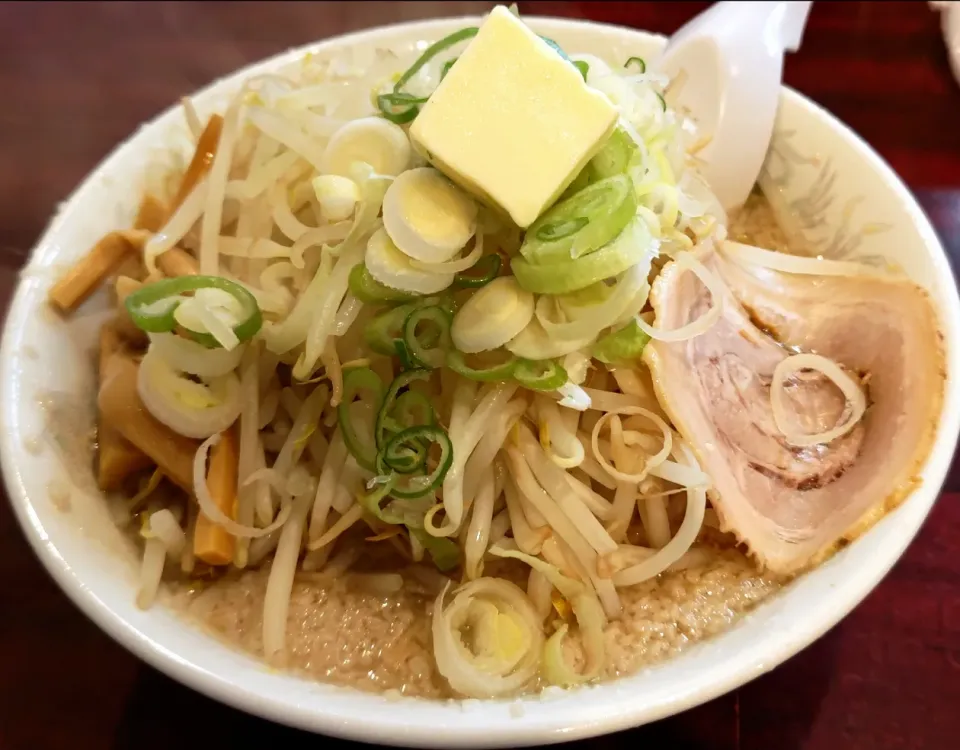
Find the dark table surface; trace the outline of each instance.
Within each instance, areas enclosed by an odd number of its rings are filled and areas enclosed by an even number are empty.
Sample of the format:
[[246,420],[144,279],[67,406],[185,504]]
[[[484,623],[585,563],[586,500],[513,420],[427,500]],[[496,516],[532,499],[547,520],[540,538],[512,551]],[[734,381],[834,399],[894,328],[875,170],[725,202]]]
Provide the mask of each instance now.
[[[245,64],[294,46],[362,27],[409,19],[482,12],[492,5],[484,2],[252,3],[109,3],[0,3],[0,228],[0,305],[5,307],[21,266],[56,206],[117,142],[180,97]],[[849,617],[809,648],[770,673],[718,700],[653,725],[580,744],[596,748],[635,747],[773,750],[834,748],[875,750],[960,748],[960,493],[960,476],[956,472],[916,541],[886,579]],[[88,622],[58,590],[31,554],[5,502],[0,505],[0,748],[106,748],[235,747],[242,740],[273,748],[313,738],[228,709],[175,683],[137,661]],[[787,61],[785,81],[842,118],[894,166],[929,213],[953,259],[960,259],[960,86],[951,76],[937,16],[922,2],[820,2],[813,8],[801,54]],[[709,4],[694,2],[520,2],[521,13],[585,18],[669,33]]]

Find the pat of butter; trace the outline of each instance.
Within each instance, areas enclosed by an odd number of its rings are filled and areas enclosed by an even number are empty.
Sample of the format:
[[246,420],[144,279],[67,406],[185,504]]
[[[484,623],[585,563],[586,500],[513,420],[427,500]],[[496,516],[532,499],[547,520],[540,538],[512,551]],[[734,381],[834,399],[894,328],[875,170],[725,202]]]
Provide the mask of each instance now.
[[477,34],[430,97],[408,132],[416,149],[452,180],[505,212],[522,228],[528,227],[557,199],[614,130],[618,113],[604,95],[586,86],[579,71],[505,8],[498,6],[492,10]]

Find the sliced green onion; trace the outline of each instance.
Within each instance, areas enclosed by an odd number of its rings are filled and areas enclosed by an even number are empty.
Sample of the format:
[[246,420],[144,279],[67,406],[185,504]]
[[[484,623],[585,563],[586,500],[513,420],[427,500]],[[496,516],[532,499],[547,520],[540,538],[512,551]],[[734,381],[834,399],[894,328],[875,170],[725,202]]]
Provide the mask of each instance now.
[[401,371],[407,371],[418,368],[419,366],[406,344],[402,339],[396,339],[394,343],[395,349],[395,354],[400,361]]
[[374,351],[385,356],[392,356],[398,353],[396,342],[402,341],[403,324],[409,314],[418,307],[415,302],[398,306],[380,314],[368,323],[363,334],[365,343]]
[[[451,315],[437,304],[418,308],[410,313],[404,322],[403,339],[414,363],[422,367],[438,368],[444,364],[445,352],[451,348],[450,330],[451,322]],[[418,327],[422,324],[432,325],[434,335],[427,339],[421,331],[418,338]]]
[[496,278],[499,273],[502,263],[499,253],[491,253],[481,257],[469,270],[456,274],[454,281],[454,286],[462,288],[480,288]]
[[400,475],[409,475],[419,473],[425,467],[427,460],[427,452],[429,445],[424,445],[419,442],[413,442],[409,446],[405,445],[400,448],[395,455],[388,456],[382,452],[377,456],[377,471],[382,473],[393,472]]
[[388,431],[398,432],[408,427],[416,425],[397,423],[395,413],[399,404],[400,391],[415,381],[427,381],[430,377],[432,372],[428,369],[416,369],[399,374],[391,383],[387,389],[378,412],[375,428],[375,440],[377,448],[381,449],[385,446],[389,439]]
[[666,112],[667,106],[667,104],[664,97],[661,93],[657,92],[655,92],[657,97],[660,101],[662,109],[662,111]]
[[601,179],[626,173],[628,169],[639,156],[639,151],[634,141],[622,128],[617,127],[597,154],[590,160],[589,167],[593,179]]
[[528,291],[541,294],[564,294],[582,289],[595,283],[619,274],[631,267],[656,246],[647,224],[641,218],[635,218],[614,240],[599,250],[581,258],[548,264],[533,264],[521,257],[514,257],[511,262],[511,269],[519,285]]
[[452,58],[445,62],[441,69],[440,76],[440,80],[443,80],[458,58]]
[[593,358],[608,364],[629,364],[634,362],[641,356],[646,345],[650,340],[650,336],[638,327],[636,319],[632,319],[627,325],[616,331],[607,334],[596,342],[591,353]]
[[534,361],[521,359],[516,363],[513,373],[514,379],[524,387],[534,390],[546,391],[555,390],[565,384],[568,379],[568,375],[564,368],[553,360],[546,360]]
[[366,390],[372,395],[373,409],[372,414],[376,416],[380,412],[384,394],[384,386],[378,375],[368,368],[352,368],[344,371],[342,400],[337,408],[338,422],[345,445],[361,467],[370,471],[376,471],[377,448],[374,441],[375,432],[374,425],[371,425],[369,442],[365,441],[356,431],[351,410],[355,397],[362,391]]
[[395,482],[393,474],[385,477],[378,477],[376,486],[368,493],[358,495],[358,503],[369,513],[384,523],[395,525],[405,525],[406,519],[401,516],[392,513],[384,509],[381,504],[390,494]]
[[409,80],[425,65],[435,56],[444,50],[460,42],[475,36],[479,32],[479,27],[466,27],[443,38],[428,47],[418,59],[403,73],[394,86],[394,92],[400,92]]
[[632,181],[628,175],[620,174],[598,181],[551,208],[528,229],[519,252],[527,262],[538,265],[580,258],[597,250],[615,238],[636,215],[637,199]]
[[[409,390],[397,396],[390,418],[393,424],[398,426],[397,431],[404,428],[420,424],[431,425],[436,423],[436,415],[429,398],[424,394],[417,391]],[[416,415],[417,410],[421,413]]]
[[430,555],[437,568],[441,571],[447,571],[456,567],[460,560],[460,550],[456,543],[449,539],[432,536],[424,530],[412,512],[408,514],[400,513],[383,507],[381,503],[392,494],[397,480],[395,476],[391,475],[387,477],[378,477],[377,486],[368,493],[358,497],[359,504],[369,513],[385,523],[400,526],[406,526],[409,532]]
[[412,65],[402,74],[393,87],[393,92],[389,94],[383,94],[377,97],[377,105],[384,117],[398,124],[402,124],[412,121],[419,112],[420,105],[426,102],[428,97],[418,97],[403,91],[404,87],[416,74],[425,65],[439,53],[460,42],[473,37],[479,31],[478,27],[467,27],[451,34],[430,45]]
[[404,124],[413,120],[419,112],[419,106],[427,101],[428,97],[417,97],[413,95],[401,92],[377,95],[377,105],[383,117],[396,124]]
[[[165,279],[143,286],[128,296],[125,301],[125,306],[133,323],[142,330],[149,333],[169,332],[179,327],[175,317],[176,308],[183,302],[185,293],[206,289],[218,289],[231,295],[240,303],[244,312],[244,319],[232,328],[239,341],[249,340],[260,330],[262,323],[262,314],[255,298],[245,287],[225,278],[216,276],[193,275]],[[211,334],[182,328],[188,337],[210,348],[218,347],[219,343]]]
[[377,304],[389,302],[405,302],[417,299],[418,295],[400,290],[394,289],[382,284],[371,276],[365,265],[361,263],[357,265],[351,270],[348,281],[350,292],[362,302],[369,304]]
[[579,71],[586,82],[588,76],[589,70],[589,64],[584,61],[574,61],[573,64]]
[[633,65],[635,66],[640,74],[646,73],[646,64],[643,58],[633,56],[628,58],[623,67],[626,69]]
[[447,538],[433,536],[420,528],[409,527],[410,532],[430,555],[437,568],[442,572],[450,571],[460,563],[460,550],[457,544]]
[[482,382],[502,381],[509,380],[513,375],[518,359],[511,355],[507,361],[487,368],[477,369],[470,367],[467,363],[463,353],[453,348],[447,354],[446,364],[448,368],[460,375],[469,379]]
[[[427,380],[430,376],[430,369],[412,369],[402,373],[394,379],[388,388],[376,420],[375,431],[375,441],[378,449],[382,450],[392,435],[410,427],[421,425],[431,425],[435,423],[435,415],[428,399],[421,393],[409,390],[399,395],[399,391],[417,380]],[[384,462],[378,455],[378,470],[386,472],[388,468],[403,474],[415,473],[425,465],[429,443],[422,442],[420,446],[412,448],[406,455],[398,459]],[[418,409],[422,412],[422,417],[419,421],[414,418],[413,411]]]
[[453,446],[448,434],[441,427],[423,425],[405,429],[391,437],[378,456],[378,464],[390,466],[390,462],[401,460],[422,446],[422,440],[440,445],[441,453],[435,469],[428,475],[411,477],[404,483],[398,481],[391,493],[395,498],[408,499],[420,497],[435,489],[441,485],[453,462]]

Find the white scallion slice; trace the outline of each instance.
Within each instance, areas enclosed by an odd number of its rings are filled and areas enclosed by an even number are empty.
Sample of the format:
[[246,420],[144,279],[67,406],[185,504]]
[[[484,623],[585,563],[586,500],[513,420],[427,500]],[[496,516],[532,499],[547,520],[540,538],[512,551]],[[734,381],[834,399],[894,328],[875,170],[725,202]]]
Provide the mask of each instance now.
[[534,317],[521,332],[505,344],[505,348],[511,353],[522,358],[532,360],[544,360],[562,357],[585,347],[593,341],[593,335],[579,339],[556,339],[547,334],[540,322]]
[[348,122],[336,131],[328,143],[321,159],[321,171],[325,174],[351,176],[351,166],[355,161],[369,164],[378,175],[397,176],[409,166],[411,154],[410,143],[403,128],[380,117],[366,117]]
[[439,292],[449,287],[453,282],[456,274],[450,273],[445,274],[416,269],[412,266],[410,258],[398,249],[385,230],[381,228],[376,231],[368,241],[365,262],[368,271],[375,280],[390,288],[418,294],[430,294]]
[[162,358],[175,370],[201,377],[210,378],[226,375],[236,369],[247,346],[242,345],[230,350],[219,348],[209,348],[195,341],[170,333],[149,333],[151,344],[150,350]]
[[397,177],[385,193],[383,204],[383,221],[387,232],[397,247],[410,257],[426,263],[441,263],[449,260],[466,245],[477,229],[477,206],[474,200],[435,169],[424,167],[406,171]]
[[210,379],[209,383],[196,383],[184,377],[151,348],[141,362],[138,373],[138,392],[146,408],[155,418],[180,435],[192,438],[205,438],[225,430],[235,422],[240,413],[241,407],[239,378],[233,373]]
[[[859,384],[835,362],[823,356],[812,354],[799,354],[787,357],[778,364],[773,373],[770,393],[773,417],[777,427],[791,445],[802,447],[828,443],[850,432],[862,418],[866,409],[866,397]],[[828,378],[841,390],[849,406],[845,411],[843,420],[827,431],[814,434],[803,433],[789,426],[787,415],[788,408],[785,403],[785,385],[787,380],[796,373],[806,369],[818,371]]]
[[[613,286],[612,291],[604,300],[594,305],[578,306],[569,304],[565,305],[556,298],[545,295],[540,297],[536,306],[536,316],[548,336],[562,340],[579,339],[596,336],[605,328],[612,326],[625,313],[628,305],[642,304],[646,299],[638,294],[647,284],[647,272],[650,265],[638,263],[623,273]],[[557,306],[565,312],[566,321],[556,321]],[[640,312],[637,307],[632,313]]]
[[458,693],[474,698],[491,698],[516,692],[536,676],[540,662],[544,640],[540,619],[526,594],[514,584],[503,579],[480,578],[459,587],[445,607],[447,586],[435,601],[432,619],[433,648],[438,671]]
[[520,288],[513,277],[499,277],[477,290],[463,305],[454,318],[451,330],[452,341],[458,350],[465,353],[475,353],[495,349],[507,343],[526,327],[534,316],[534,298],[532,294]]
[[312,185],[315,195],[320,206],[321,215],[326,222],[338,222],[348,219],[353,215],[356,205],[361,199],[359,186],[351,178],[336,174],[329,174],[316,176],[312,181]]

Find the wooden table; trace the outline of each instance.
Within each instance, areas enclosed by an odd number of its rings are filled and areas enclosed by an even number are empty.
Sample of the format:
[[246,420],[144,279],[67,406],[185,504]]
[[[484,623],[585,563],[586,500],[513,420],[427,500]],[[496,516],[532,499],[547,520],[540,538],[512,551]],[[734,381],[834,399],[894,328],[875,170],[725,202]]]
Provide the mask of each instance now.
[[[114,144],[179,97],[240,66],[293,46],[364,26],[418,18],[484,11],[490,3],[141,3],[115,2],[63,4],[3,3],[0,7],[0,292],[5,307],[19,269],[55,207]],[[707,705],[642,729],[584,743],[582,747],[742,748],[750,750],[956,748],[960,740],[960,494],[944,494],[916,542],[884,582],[855,612],[810,648],[767,675]],[[237,747],[242,740],[273,748],[317,740],[222,707],[149,669],[102,634],[67,601],[34,559],[4,502],[0,507],[0,748],[104,748]],[[786,65],[787,82],[834,112],[876,148],[913,189],[932,218],[953,258],[960,258],[960,87],[950,74],[936,15],[922,2],[818,2],[811,15],[802,53]],[[588,18],[669,33],[708,3],[584,2],[520,3],[522,13]],[[953,475],[946,490],[960,493],[960,477]]]

